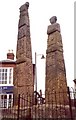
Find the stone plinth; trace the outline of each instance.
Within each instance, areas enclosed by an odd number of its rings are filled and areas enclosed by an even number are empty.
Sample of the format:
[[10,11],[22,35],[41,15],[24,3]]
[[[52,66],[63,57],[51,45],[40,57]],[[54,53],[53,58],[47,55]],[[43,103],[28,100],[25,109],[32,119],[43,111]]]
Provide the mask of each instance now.
[[[45,90],[46,98],[46,103],[48,103],[54,101],[52,102],[57,102],[57,104],[58,104],[60,100],[62,105],[63,102],[62,98],[63,98],[62,94],[59,94],[63,92],[63,93],[67,92],[67,88],[66,75],[65,65],[64,61],[63,50],[62,38],[60,32],[60,26],[57,22],[56,24],[57,17],[53,16],[55,17],[53,17],[50,19],[51,25],[49,25],[47,30],[48,38],[47,43],[46,58],[46,89],[45,87],[46,91]],[[67,94],[68,93],[64,94],[64,99],[67,104],[68,96],[67,98]],[[54,94],[55,92],[56,96]],[[49,99],[49,101],[47,100]],[[48,97],[49,95],[49,98]]]

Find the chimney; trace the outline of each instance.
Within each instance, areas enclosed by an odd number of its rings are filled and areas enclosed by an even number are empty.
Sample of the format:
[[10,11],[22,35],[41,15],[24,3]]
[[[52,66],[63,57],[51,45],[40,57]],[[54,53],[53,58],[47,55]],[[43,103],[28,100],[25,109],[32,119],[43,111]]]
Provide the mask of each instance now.
[[11,51],[9,50],[7,54],[7,59],[9,59],[14,60],[14,54],[12,49]]

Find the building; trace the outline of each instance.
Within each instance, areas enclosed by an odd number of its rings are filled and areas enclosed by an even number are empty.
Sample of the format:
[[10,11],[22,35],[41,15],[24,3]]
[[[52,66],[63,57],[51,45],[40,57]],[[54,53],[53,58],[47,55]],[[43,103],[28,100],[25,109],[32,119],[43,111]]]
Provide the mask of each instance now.
[[7,54],[7,59],[5,60],[0,61],[0,100],[1,98],[0,103],[1,101],[0,105],[0,108],[7,108],[12,106],[13,104],[13,71],[15,64],[14,57],[14,53],[11,51],[10,50]]

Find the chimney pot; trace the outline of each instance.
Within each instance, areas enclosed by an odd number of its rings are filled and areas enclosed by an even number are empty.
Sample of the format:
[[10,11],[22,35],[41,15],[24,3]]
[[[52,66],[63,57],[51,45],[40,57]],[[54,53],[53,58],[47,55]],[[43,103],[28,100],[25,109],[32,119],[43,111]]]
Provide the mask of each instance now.
[[11,51],[9,50],[7,54],[7,59],[15,60],[14,59],[14,55],[13,50]]

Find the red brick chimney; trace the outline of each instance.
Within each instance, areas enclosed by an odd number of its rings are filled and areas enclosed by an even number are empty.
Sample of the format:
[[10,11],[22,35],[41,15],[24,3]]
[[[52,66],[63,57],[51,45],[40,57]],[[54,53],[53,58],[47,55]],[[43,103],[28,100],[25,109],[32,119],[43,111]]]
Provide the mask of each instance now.
[[9,49],[9,52],[7,54],[7,59],[15,60],[14,59],[14,55],[13,50],[10,51]]

